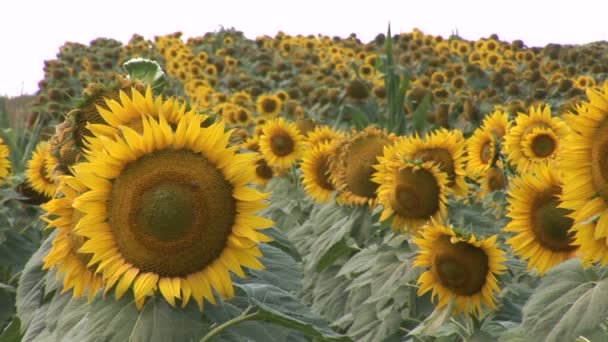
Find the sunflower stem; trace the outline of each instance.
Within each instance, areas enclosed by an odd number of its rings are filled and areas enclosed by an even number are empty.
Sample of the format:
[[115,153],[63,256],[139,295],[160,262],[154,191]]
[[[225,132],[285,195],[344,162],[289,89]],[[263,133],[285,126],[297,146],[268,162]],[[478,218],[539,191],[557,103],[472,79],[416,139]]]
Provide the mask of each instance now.
[[236,317],[232,319],[217,326],[204,336],[199,342],[207,342],[211,341],[211,339],[215,337],[221,333],[226,329],[241,322],[249,320],[253,320],[257,319],[260,315],[259,310],[255,312],[250,314],[242,315]]
[[417,296],[416,291],[417,291],[417,287],[411,287],[409,293],[409,317],[414,318],[412,319],[417,319],[417,315],[416,300]]

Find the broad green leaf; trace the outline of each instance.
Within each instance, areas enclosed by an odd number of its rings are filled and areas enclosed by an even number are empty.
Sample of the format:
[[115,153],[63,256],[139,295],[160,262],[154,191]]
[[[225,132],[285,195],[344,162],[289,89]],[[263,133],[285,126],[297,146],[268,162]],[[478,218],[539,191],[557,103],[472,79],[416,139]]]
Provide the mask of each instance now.
[[591,332],[608,317],[608,278],[597,279],[593,272],[585,272],[582,268],[579,260],[575,259],[563,263],[548,273],[542,280],[540,284],[523,309],[523,319],[522,326],[531,341],[571,341],[579,336]]
[[358,249],[353,247],[346,243],[344,238],[337,243],[332,246],[319,260],[316,267],[317,271],[320,272],[324,270],[328,267],[332,265],[335,261],[342,257],[350,254]]
[[21,342],[23,337],[20,330],[20,322],[18,318],[16,318],[8,324],[4,330],[0,334],[0,341],[3,342]]
[[130,78],[140,80],[144,83],[151,86],[155,91],[160,93],[168,81],[160,65],[155,61],[142,58],[133,58],[123,64],[123,67],[129,75]]
[[259,247],[264,256],[260,259],[265,268],[264,270],[252,270],[248,271],[252,274],[252,282],[258,282],[262,281],[269,284],[272,284],[286,291],[297,292],[301,287],[301,265],[294,260],[291,256],[280,249],[267,244],[261,244]]
[[427,114],[430,108],[431,99],[428,93],[423,99],[421,103],[417,106],[412,116],[412,123],[413,133],[416,133],[420,135],[424,134],[428,128]]

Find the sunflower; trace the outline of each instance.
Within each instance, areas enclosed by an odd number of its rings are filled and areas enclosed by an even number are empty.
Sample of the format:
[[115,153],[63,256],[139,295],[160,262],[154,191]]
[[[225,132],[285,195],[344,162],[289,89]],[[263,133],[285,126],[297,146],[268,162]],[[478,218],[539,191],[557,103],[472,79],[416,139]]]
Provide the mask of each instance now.
[[255,136],[251,136],[253,137],[249,137],[239,146],[243,149],[244,149],[257,152],[258,150],[259,152],[259,137]]
[[488,170],[496,159],[498,150],[498,143],[496,138],[487,130],[483,129],[483,127],[479,127],[467,141],[466,149],[467,151],[467,173],[472,178],[477,178]]
[[482,125],[483,128],[488,131],[499,140],[503,138],[508,132],[511,126],[511,122],[509,120],[509,114],[506,112],[498,110],[489,115],[484,118]]
[[455,313],[474,314],[481,317],[483,304],[492,309],[496,309],[495,292],[499,291],[496,275],[504,273],[506,268],[502,263],[507,260],[505,252],[498,248],[497,235],[483,240],[477,240],[473,234],[468,239],[457,235],[452,228],[433,221],[422,230],[420,237],[414,238],[414,242],[421,248],[414,262],[414,266],[430,268],[422,274],[418,280],[419,287],[418,296],[422,295],[432,290],[433,298],[438,297],[438,309],[447,306],[450,301],[454,302]]
[[495,191],[499,191],[505,189],[507,184],[507,177],[501,162],[491,166],[485,171],[481,174],[478,180],[480,184],[480,190],[478,194],[478,199],[482,199],[489,194]]
[[317,125],[312,131],[307,134],[306,139],[309,144],[313,146],[325,142],[331,142],[339,140],[346,136],[346,132],[336,130],[326,125]]
[[53,177],[53,171],[58,164],[57,160],[51,155],[51,145],[46,141],[41,141],[38,144],[30,160],[27,165],[26,176],[28,182],[36,192],[48,198],[52,198],[57,189],[57,185]]
[[0,184],[2,184],[5,179],[10,175],[11,166],[10,157],[10,151],[8,147],[4,142],[2,138],[0,138]]
[[329,202],[336,189],[330,180],[329,173],[329,159],[335,148],[335,143],[327,142],[323,142],[310,147],[304,154],[300,168],[302,172],[302,183],[307,194],[316,202]]
[[363,131],[354,134],[349,138],[345,138],[338,142],[334,153],[330,158],[330,180],[339,192],[338,203],[352,205],[368,205],[373,208],[376,204],[376,190],[379,185],[372,181],[372,176],[376,171],[374,167],[377,163],[377,158],[382,155],[384,147],[393,143],[396,138],[392,135],[388,135],[385,131],[372,127],[368,127]]
[[465,179],[465,141],[461,131],[457,130],[449,131],[445,129],[441,129],[428,135],[423,139],[416,137],[410,137],[400,148],[400,154],[407,160],[413,160],[432,161],[438,164],[440,171],[445,172],[448,177],[448,186],[453,189],[454,194],[461,196],[466,196],[468,189]]
[[259,140],[259,144],[260,150],[265,158],[271,166],[275,166],[283,169],[287,169],[299,159],[304,149],[304,138],[299,132],[294,123],[286,123],[283,117],[268,122],[264,125],[262,134]]
[[272,178],[275,172],[268,164],[261,154],[258,154],[258,158],[254,159],[255,174],[255,178],[252,182],[261,186],[265,186]]
[[564,117],[572,130],[567,137],[560,167],[564,173],[563,193],[561,198],[563,207],[575,211],[570,215],[574,220],[574,228],[576,232],[577,244],[580,244],[584,256],[587,251],[593,251],[594,261],[601,261],[603,265],[608,263],[608,219],[608,90],[608,83],[605,83],[602,90],[587,89],[587,96],[590,100],[577,107],[577,112],[568,114]]
[[267,95],[262,95],[257,98],[256,105],[257,110],[260,115],[265,118],[270,119],[277,117],[281,111],[282,107],[282,102],[277,95],[265,94]]
[[447,214],[447,195],[449,191],[447,174],[440,171],[438,165],[433,162],[426,162],[419,164],[401,161],[387,161],[383,166],[377,167],[378,171],[374,176],[373,181],[379,184],[377,191],[378,201],[383,207],[380,222],[393,216],[392,228],[399,232],[415,234],[421,226],[427,223],[431,218],[440,222],[444,220]]
[[71,176],[63,176],[57,191],[59,195],[40,207],[46,211],[42,218],[48,223],[47,228],[56,228],[57,232],[53,240],[51,249],[44,259],[43,269],[57,268],[57,279],[63,278],[63,292],[73,289],[73,298],[79,298],[87,294],[89,303],[104,284],[101,275],[95,273],[95,268],[87,266],[92,255],[77,253],[85,241],[82,236],[76,235],[73,231],[76,224],[84,214],[72,207],[73,200],[86,190],[86,186]]
[[550,106],[546,106],[530,107],[529,114],[521,113],[517,116],[515,125],[505,137],[505,151],[507,155],[507,160],[514,165],[519,173],[533,172],[539,164],[547,164],[555,157],[560,145],[559,141],[566,137],[568,132],[568,128],[566,124],[559,119],[551,117]]
[[574,257],[578,247],[573,244],[573,233],[569,231],[573,224],[573,220],[568,215],[572,211],[558,207],[560,202],[559,197],[562,192],[562,181],[558,172],[545,166],[539,168],[537,174],[528,174],[517,177],[511,181],[512,186],[510,191],[508,200],[509,206],[507,216],[512,219],[503,230],[518,233],[507,241],[516,255],[528,260],[528,270],[536,267],[541,275],[558,264],[570,258]]
[[[101,272],[107,289],[115,287],[115,296],[120,299],[132,284],[136,306],[141,310],[147,296],[155,295],[157,288],[170,305],[175,306],[178,298],[184,307],[192,297],[202,310],[205,299],[215,304],[214,290],[222,297],[231,297],[234,293],[229,271],[241,277],[246,277],[242,265],[256,270],[264,267],[257,258],[262,255],[256,243],[272,240],[257,230],[270,227],[273,222],[254,214],[266,206],[262,201],[268,196],[246,186],[255,176],[250,166],[255,154],[235,154],[237,147],[227,147],[230,136],[222,122],[201,128],[201,117],[192,110],[181,117],[174,131],[165,118],[177,114],[163,111],[152,115],[139,111],[143,128],[142,134],[127,126],[119,126],[122,135],[111,138],[100,136],[102,149],[87,154],[88,161],[74,166],[74,176],[88,188],[74,200],[72,207],[84,213],[74,228],[75,233],[87,239],[78,252],[92,254],[90,265],[97,265],[97,272]],[[133,115],[138,108],[128,105],[114,105],[111,112],[118,117]],[[141,108],[165,108],[161,99],[145,98]],[[180,110],[178,106],[169,105],[168,110]]]

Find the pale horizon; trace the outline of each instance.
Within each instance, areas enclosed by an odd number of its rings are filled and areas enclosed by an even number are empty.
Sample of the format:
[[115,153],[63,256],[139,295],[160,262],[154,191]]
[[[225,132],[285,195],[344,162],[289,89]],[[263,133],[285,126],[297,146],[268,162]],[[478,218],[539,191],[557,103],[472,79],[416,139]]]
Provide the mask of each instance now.
[[108,0],[91,9],[81,1],[57,0],[52,2],[26,0],[4,4],[6,16],[0,24],[0,43],[4,50],[0,57],[0,95],[13,97],[23,94],[34,94],[38,89],[37,84],[44,76],[42,68],[45,60],[55,59],[60,47],[67,41],[87,44],[95,38],[112,38],[125,43],[136,33],[148,39],[180,31],[187,37],[201,36],[208,32],[218,31],[222,27],[236,29],[251,39],[264,34],[274,36],[279,30],[291,35],[319,34],[346,37],[354,32],[365,43],[380,33],[385,33],[390,21],[392,33],[411,32],[415,27],[428,34],[446,36],[456,32],[464,39],[473,40],[497,34],[501,40],[509,41],[520,39],[528,46],[543,46],[549,43],[564,44],[581,44],[608,40],[608,26],[604,25],[608,3],[588,0],[573,2],[564,0],[548,1],[441,1],[412,2],[406,1],[296,1],[247,1],[235,0],[229,3],[194,3],[190,1],[174,0],[161,7],[156,4],[141,5],[135,2]]

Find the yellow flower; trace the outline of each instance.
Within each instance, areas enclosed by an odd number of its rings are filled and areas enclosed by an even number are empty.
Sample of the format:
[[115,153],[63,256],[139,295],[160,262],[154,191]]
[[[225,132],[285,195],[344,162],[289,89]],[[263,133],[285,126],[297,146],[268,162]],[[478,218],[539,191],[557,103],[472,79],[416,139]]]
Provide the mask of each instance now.
[[329,202],[336,189],[330,180],[329,173],[329,159],[335,148],[335,143],[327,142],[323,142],[310,147],[304,154],[300,168],[302,172],[302,183],[307,194],[316,202]]
[[35,191],[48,198],[52,198],[57,189],[57,185],[53,176],[53,171],[59,162],[51,155],[50,144],[45,141],[41,141],[37,146],[27,166],[26,175],[28,182]]
[[564,261],[575,256],[578,247],[573,244],[573,233],[569,231],[574,221],[567,215],[572,211],[558,207],[559,197],[562,192],[562,182],[558,172],[544,166],[539,168],[536,174],[526,174],[512,180],[508,198],[509,206],[507,216],[512,219],[503,230],[518,233],[507,241],[516,255],[528,260],[527,269],[537,268],[540,275]]
[[0,138],[0,184],[2,184],[5,179],[10,175],[11,166],[10,157],[10,151],[8,147],[4,142],[2,138]]
[[245,278],[242,266],[257,269],[264,267],[258,259],[262,255],[256,244],[272,240],[257,230],[271,227],[273,221],[255,215],[267,205],[262,202],[268,196],[246,186],[255,178],[251,165],[254,154],[236,154],[237,147],[227,147],[230,136],[222,122],[202,127],[202,118],[193,111],[186,112],[173,130],[165,117],[176,115],[173,110],[180,111],[182,107],[171,105],[164,111],[152,113],[138,110],[165,108],[162,99],[134,95],[133,99],[111,107],[112,114],[117,117],[140,117],[143,129],[141,134],[127,126],[118,126],[122,135],[111,138],[99,135],[102,149],[88,153],[88,161],[74,166],[74,177],[88,188],[73,201],[73,208],[84,213],[74,228],[74,233],[87,238],[78,252],[93,254],[88,265],[96,265],[104,280],[106,291],[114,287],[117,299],[132,287],[137,308],[141,309],[147,297],[155,294],[157,289],[171,306],[175,306],[178,299],[184,307],[192,297],[202,310],[205,299],[215,304],[214,290],[224,298],[232,297],[234,291],[229,271]]
[[263,127],[263,132],[259,140],[259,144],[260,150],[265,158],[271,166],[275,166],[282,169],[286,169],[293,165],[302,155],[304,147],[304,138],[299,132],[294,123],[286,123],[283,117],[267,122]]
[[506,261],[505,252],[498,248],[497,235],[483,240],[477,240],[473,234],[468,239],[456,235],[451,228],[433,221],[423,229],[420,237],[413,239],[420,249],[413,266],[429,268],[418,279],[419,288],[418,292],[419,296],[431,291],[433,298],[438,298],[437,308],[443,308],[453,301],[455,313],[474,314],[480,318],[484,304],[491,309],[496,309],[495,292],[499,291],[496,275],[504,273],[506,268],[502,263]]
[[340,140],[346,136],[345,132],[339,131],[332,128],[326,125],[317,125],[312,131],[308,133],[306,139],[309,144],[313,146],[325,142],[332,142]]
[[256,102],[257,110],[260,115],[265,118],[270,119],[277,117],[281,111],[282,107],[282,102],[277,95],[262,95],[258,97]]

